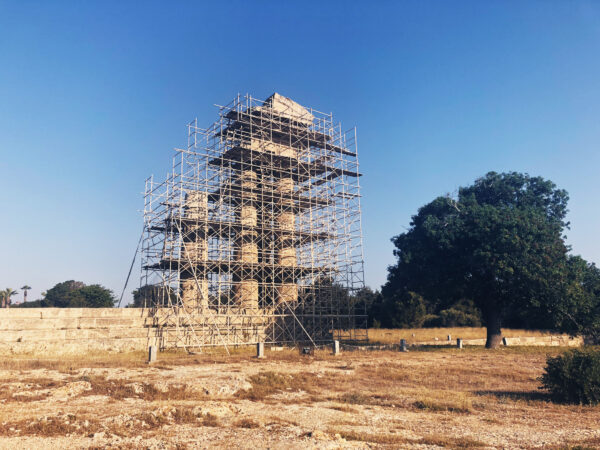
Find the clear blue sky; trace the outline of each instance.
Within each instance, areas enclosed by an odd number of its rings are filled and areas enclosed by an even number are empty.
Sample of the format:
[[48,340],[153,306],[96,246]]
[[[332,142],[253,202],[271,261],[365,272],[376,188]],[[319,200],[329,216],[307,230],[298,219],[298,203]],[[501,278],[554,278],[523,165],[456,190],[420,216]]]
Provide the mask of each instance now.
[[[147,175],[167,172],[173,148],[185,145],[185,124],[196,116],[206,126],[216,118],[215,103],[224,104],[239,92],[264,98],[275,91],[320,110],[333,112],[346,128],[357,125],[363,190],[363,219],[367,285],[378,287],[385,281],[387,265],[394,262],[390,237],[403,231],[419,206],[490,171],[521,171],[551,179],[571,194],[568,242],[585,258],[600,264],[600,150],[600,3],[583,1],[349,2],[320,1],[110,2],[0,1],[0,106],[1,232],[0,288],[32,285],[31,300],[58,282],[70,279],[102,284],[120,293],[140,232],[143,182]],[[140,278],[136,267],[131,290]]]

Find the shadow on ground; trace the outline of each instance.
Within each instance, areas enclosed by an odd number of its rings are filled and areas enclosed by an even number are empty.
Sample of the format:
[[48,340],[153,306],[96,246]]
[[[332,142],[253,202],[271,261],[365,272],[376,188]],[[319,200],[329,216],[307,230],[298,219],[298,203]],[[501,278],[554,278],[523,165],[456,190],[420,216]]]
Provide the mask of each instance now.
[[523,400],[528,401],[538,401],[551,402],[551,396],[547,393],[543,392],[531,391],[501,391],[483,390],[481,391],[475,391],[474,394],[482,396],[493,396],[499,399]]

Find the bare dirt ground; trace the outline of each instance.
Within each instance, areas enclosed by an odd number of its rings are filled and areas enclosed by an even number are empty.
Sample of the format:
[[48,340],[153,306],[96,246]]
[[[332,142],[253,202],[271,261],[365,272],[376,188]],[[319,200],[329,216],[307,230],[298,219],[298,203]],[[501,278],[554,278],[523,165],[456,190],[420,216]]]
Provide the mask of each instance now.
[[552,404],[545,393],[537,389],[547,354],[556,354],[561,348],[518,348],[489,351],[479,348],[433,348],[402,353],[387,351],[347,351],[336,357],[323,349],[307,357],[294,350],[266,351],[266,360],[254,359],[251,349],[240,350],[230,356],[221,353],[196,355],[160,353],[158,362],[148,367],[142,354],[101,355],[94,357],[24,359],[20,357],[3,357],[0,362],[0,448],[291,448],[471,448],[600,448],[600,406],[592,407]]

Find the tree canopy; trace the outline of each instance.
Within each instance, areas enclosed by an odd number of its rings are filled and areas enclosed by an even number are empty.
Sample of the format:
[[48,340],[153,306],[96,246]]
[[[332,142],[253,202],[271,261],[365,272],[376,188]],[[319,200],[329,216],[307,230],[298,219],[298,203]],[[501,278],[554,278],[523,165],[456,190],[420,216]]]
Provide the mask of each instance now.
[[2,304],[1,303],[2,308],[7,308],[11,305],[12,301],[12,296],[16,295],[17,291],[11,288],[7,288],[1,291],[0,292],[0,296]]
[[488,331],[487,347],[495,347],[500,343],[502,322],[509,316],[540,314],[544,321],[559,326],[565,325],[584,298],[591,304],[598,301],[593,294],[585,294],[582,285],[590,277],[588,268],[585,276],[580,261],[569,257],[563,234],[569,225],[566,221],[568,194],[549,180],[513,172],[499,174],[491,171],[471,186],[460,188],[456,197],[441,196],[421,208],[412,219],[409,230],[393,238],[397,263],[389,268],[388,280],[382,291],[384,302],[399,302],[415,306],[415,294],[427,299],[429,306],[437,310],[447,309],[465,299],[471,300],[480,311]]
[[563,284],[564,295],[547,308],[552,314],[552,326],[559,329],[575,334],[583,334],[596,343],[600,343],[600,269],[593,264],[587,262],[579,256],[570,256],[567,262],[568,269],[562,282]]
[[96,308],[113,307],[115,302],[115,298],[112,291],[98,284],[88,285],[80,281],[68,280],[57,284],[46,292],[43,299],[32,302],[23,303],[20,307],[58,307],[62,308],[71,307],[85,307]]
[[133,297],[133,302],[126,307],[135,308],[152,307],[159,306],[166,306],[170,304],[177,304],[177,296],[175,292],[172,288],[159,285],[145,285],[132,291]]

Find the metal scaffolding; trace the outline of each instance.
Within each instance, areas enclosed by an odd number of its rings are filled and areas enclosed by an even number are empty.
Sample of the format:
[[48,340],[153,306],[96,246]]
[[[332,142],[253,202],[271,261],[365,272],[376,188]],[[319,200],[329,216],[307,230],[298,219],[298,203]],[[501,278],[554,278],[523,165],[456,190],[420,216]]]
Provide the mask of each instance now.
[[333,116],[307,108],[276,93],[264,101],[238,95],[229,105],[219,107],[219,119],[207,129],[199,128],[196,120],[189,124],[187,149],[176,149],[171,172],[158,184],[153,177],[146,180],[142,253],[142,275],[140,292],[154,312],[154,325],[159,328],[161,348],[241,345],[262,342],[275,344],[309,342],[315,345],[333,340],[359,341],[367,339],[366,312],[357,306],[356,293],[364,287],[359,176],[356,148],[356,129],[342,133],[340,124],[334,124]]

